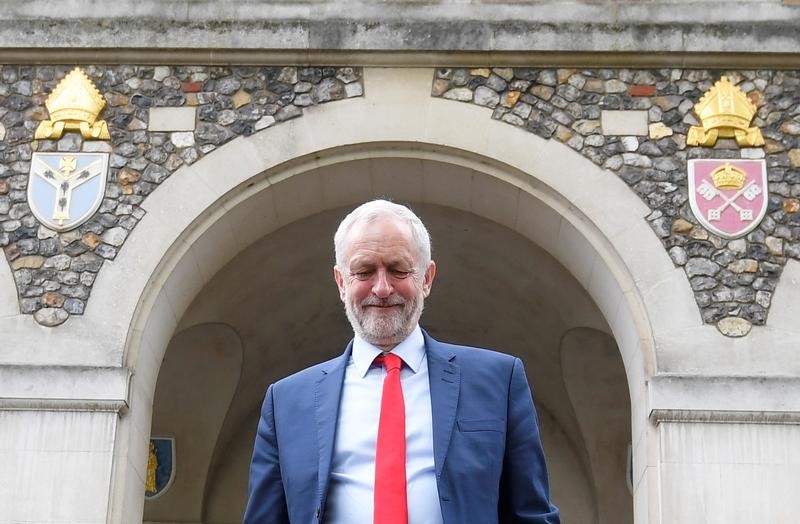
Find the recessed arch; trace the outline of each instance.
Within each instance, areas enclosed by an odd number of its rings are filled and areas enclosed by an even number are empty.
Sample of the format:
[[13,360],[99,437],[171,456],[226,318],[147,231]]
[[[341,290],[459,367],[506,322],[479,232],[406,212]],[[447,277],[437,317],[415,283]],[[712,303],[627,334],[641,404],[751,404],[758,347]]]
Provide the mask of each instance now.
[[[370,70],[367,75],[368,97],[314,108],[301,118],[228,143],[195,164],[179,170],[143,203],[147,214],[128,239],[120,257],[102,271],[83,320],[88,321],[113,307],[131,324],[109,328],[120,361],[133,370],[129,413],[120,420],[116,450],[112,519],[123,523],[132,514],[141,516],[141,500],[131,496],[141,478],[156,378],[166,345],[194,294],[230,259],[255,240],[284,225],[311,214],[381,196],[453,207],[504,225],[551,252],[587,290],[603,314],[620,349],[630,389],[634,442],[643,443],[647,438],[646,381],[656,368],[654,335],[701,323],[685,277],[677,272],[643,217],[650,212],[622,182],[561,144],[545,140],[487,118],[486,109],[429,98],[430,70],[403,70],[403,83],[395,82],[396,70]],[[405,179],[402,173],[382,171],[381,160],[422,163],[417,175]],[[335,166],[364,162],[370,183],[351,184],[353,173]],[[667,320],[648,315],[656,301],[667,301],[677,313]],[[643,446],[633,448],[639,458],[634,483],[643,478],[647,462]],[[319,167],[329,167],[327,176],[303,180]],[[419,110],[413,119],[407,115],[409,104]]]
[[[214,452],[216,460],[206,477],[208,499],[196,500],[192,506],[177,490],[155,504],[145,503],[146,521],[190,520],[201,505],[205,508],[203,522],[232,522],[245,505],[247,469],[259,408],[268,384],[297,370],[338,354],[351,335],[331,275],[331,239],[337,223],[350,207],[325,211],[295,221],[261,238],[239,254],[204,285],[181,318],[177,331],[171,338],[159,376],[154,405],[152,435],[164,435],[184,413],[204,412],[204,404],[188,402],[177,411],[173,402],[162,403],[163,391],[193,390],[196,377],[170,375],[163,369],[168,361],[174,371],[177,355],[187,355],[184,333],[214,321],[228,325],[241,334],[245,363]],[[534,393],[551,471],[552,493],[567,519],[583,514],[574,522],[595,522],[584,514],[596,506],[587,495],[593,483],[586,479],[589,473],[577,457],[584,442],[575,436],[576,428],[562,381],[558,358],[559,334],[572,325],[596,325],[610,340],[609,328],[583,287],[545,250],[507,228],[468,212],[437,205],[409,202],[433,234],[434,256],[441,268],[421,324],[439,340],[461,341],[514,354],[523,359]],[[619,404],[628,405],[623,366],[615,345],[611,356],[623,389]],[[382,170],[394,164],[406,173],[414,169],[413,163],[390,159],[373,161]],[[182,462],[207,463],[206,455],[191,456],[184,452]],[[348,171],[365,173],[363,162],[347,162]],[[325,168],[315,170],[314,176],[324,176]],[[629,429],[622,446],[623,452],[630,438]],[[202,348],[195,343],[190,354]],[[187,361],[187,369],[197,364]]]

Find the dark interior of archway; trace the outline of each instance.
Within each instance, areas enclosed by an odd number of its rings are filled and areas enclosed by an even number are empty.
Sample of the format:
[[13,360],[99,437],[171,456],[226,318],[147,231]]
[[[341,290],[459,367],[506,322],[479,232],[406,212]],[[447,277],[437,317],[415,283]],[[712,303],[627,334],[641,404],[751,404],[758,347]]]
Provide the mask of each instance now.
[[[431,231],[438,274],[421,323],[436,339],[486,347],[520,356],[524,360],[543,423],[545,446],[561,458],[551,466],[555,493],[559,485],[572,485],[570,496],[586,507],[573,509],[574,522],[597,522],[602,511],[595,480],[610,477],[594,470],[612,468],[597,456],[619,466],[619,478],[624,486],[624,448],[630,438],[628,401],[624,370],[605,321],[585,290],[552,256],[516,232],[475,215],[445,207],[411,203]],[[269,234],[235,257],[207,283],[186,312],[165,357],[154,402],[154,430],[181,432],[181,425],[174,413],[183,393],[179,381],[190,379],[181,373],[181,359],[191,358],[193,346],[217,339],[216,353],[236,352],[235,366],[241,366],[238,378],[231,386],[219,430],[215,431],[198,515],[205,523],[237,520],[222,514],[235,511],[236,502],[225,504],[217,501],[224,498],[224,480],[245,466],[263,395],[269,383],[308,365],[340,355],[351,334],[332,276],[332,234],[347,210],[341,209],[315,214]],[[169,494],[145,506],[145,521],[179,520]],[[614,438],[604,435],[601,443],[586,441],[595,438],[604,419],[622,425]],[[583,417],[585,410],[593,411],[592,402],[601,402],[609,417]],[[590,366],[605,366],[604,378],[593,385]],[[239,336],[235,345],[229,336],[211,335],[221,326]],[[159,412],[160,400],[169,395],[172,414]],[[241,458],[243,442],[248,442],[246,458]],[[586,388],[599,388],[603,391],[587,395]],[[583,473],[583,488],[573,477]],[[614,522],[629,522],[617,514]],[[184,494],[183,503],[191,504],[189,495]],[[213,382],[213,365],[207,379]]]

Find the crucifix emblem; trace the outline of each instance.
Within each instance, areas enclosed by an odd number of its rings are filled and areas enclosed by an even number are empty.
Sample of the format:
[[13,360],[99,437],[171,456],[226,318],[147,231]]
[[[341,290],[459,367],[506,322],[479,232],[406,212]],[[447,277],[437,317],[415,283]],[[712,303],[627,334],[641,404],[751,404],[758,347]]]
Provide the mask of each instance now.
[[37,219],[46,226],[57,231],[64,231],[76,228],[90,218],[98,209],[104,195],[108,165],[108,155],[104,153],[34,153],[33,157],[28,185],[28,203]]
[[766,166],[764,160],[725,160],[697,159],[690,160],[688,165],[690,205],[695,216],[702,225],[712,232],[729,239],[744,236],[756,227],[765,215],[767,207],[767,189]]

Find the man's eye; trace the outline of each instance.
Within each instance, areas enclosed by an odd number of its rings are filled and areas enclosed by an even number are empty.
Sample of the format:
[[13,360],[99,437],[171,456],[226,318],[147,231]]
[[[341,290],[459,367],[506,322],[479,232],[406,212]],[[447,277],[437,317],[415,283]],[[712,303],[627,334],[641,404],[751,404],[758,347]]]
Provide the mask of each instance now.
[[404,279],[411,275],[413,273],[410,271],[409,271],[396,270],[392,271],[392,276],[399,279]]
[[367,280],[371,278],[373,274],[373,272],[369,271],[361,271],[357,272],[352,272],[351,275],[355,278],[359,280]]

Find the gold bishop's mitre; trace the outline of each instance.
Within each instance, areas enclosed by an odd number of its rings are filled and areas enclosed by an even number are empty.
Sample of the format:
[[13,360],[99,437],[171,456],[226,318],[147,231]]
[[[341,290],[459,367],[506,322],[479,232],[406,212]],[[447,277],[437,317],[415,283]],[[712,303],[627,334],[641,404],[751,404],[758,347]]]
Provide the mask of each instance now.
[[87,75],[79,68],[75,68],[63,78],[46,100],[45,104],[50,115],[51,120],[42,121],[37,128],[35,134],[35,139],[59,139],[65,131],[80,131],[83,138],[93,140],[107,140],[111,138],[105,121],[97,119],[105,104],[104,99]]
[[701,122],[701,126],[691,126],[687,136],[687,145],[696,146],[714,146],[718,138],[735,138],[737,143],[741,147],[757,147],[765,144],[759,127],[750,127],[751,122],[757,111],[756,107],[738,87],[730,83],[725,75],[709,89],[695,106],[694,110]]

